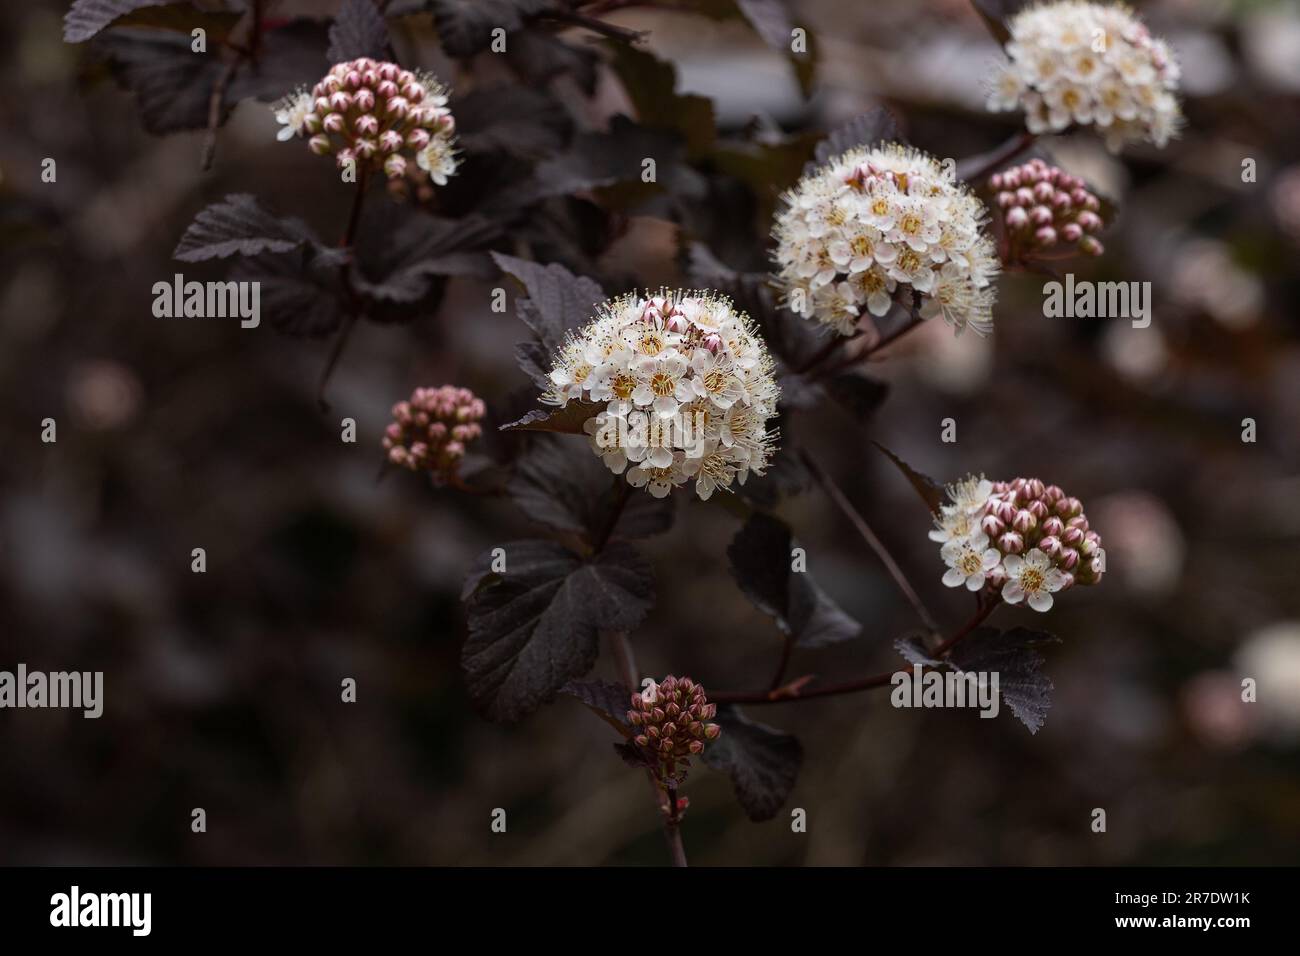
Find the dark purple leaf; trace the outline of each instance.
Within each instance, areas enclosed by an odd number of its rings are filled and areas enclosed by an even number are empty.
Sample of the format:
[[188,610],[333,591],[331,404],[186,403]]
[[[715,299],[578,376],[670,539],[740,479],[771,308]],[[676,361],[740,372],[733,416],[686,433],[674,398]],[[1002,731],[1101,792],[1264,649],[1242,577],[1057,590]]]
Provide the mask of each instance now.
[[573,697],[590,709],[626,737],[632,732],[626,716],[631,707],[630,701],[633,694],[622,684],[601,680],[571,681],[562,687],[560,693]]
[[[95,46],[109,57],[110,70],[118,85],[135,95],[144,128],[149,132],[158,135],[184,130],[202,129],[208,126],[211,94],[225,67],[215,52],[194,53],[189,35],[174,35],[123,29],[104,34],[96,39]],[[233,103],[227,96],[218,111],[218,123],[225,122]]]
[[894,116],[884,107],[876,107],[832,131],[814,150],[814,160],[805,167],[805,175],[817,165],[823,164],[845,152],[857,147],[871,147],[881,142],[901,141],[902,137]]
[[795,545],[788,525],[769,515],[756,511],[736,534],[727,550],[732,574],[741,589],[760,611],[774,618],[782,633],[792,637],[798,646],[808,648],[821,647],[857,638],[862,628],[818,587],[807,570],[793,570]]
[[886,447],[877,442],[871,442],[901,471],[932,513],[939,514],[944,495],[944,488],[932,479],[913,468]]
[[572,122],[566,110],[543,90],[517,86],[500,86],[477,90],[452,102],[459,146],[468,152],[502,151],[513,155],[532,158],[551,154],[561,149],[569,138]]
[[519,314],[543,346],[553,353],[563,344],[567,332],[584,325],[594,317],[596,306],[606,298],[599,284],[587,277],[576,276],[558,264],[545,265],[493,252],[492,257],[500,269],[520,281],[528,295],[526,302],[516,303]]
[[794,736],[749,720],[734,706],[721,706],[715,719],[722,729],[721,736],[706,745],[702,757],[710,768],[730,775],[738,801],[750,819],[759,822],[771,819],[788,799],[794,787],[803,758],[802,746]]
[[1000,698],[1033,734],[1041,728],[1051,707],[1052,681],[1039,671],[1046,661],[1037,649],[1047,645],[1060,643],[1060,639],[1051,634],[1018,627],[1005,631],[990,627],[978,629],[956,645],[947,657],[957,670],[998,674]]
[[293,218],[281,219],[264,207],[257,198],[249,194],[238,193],[229,195],[200,212],[184,232],[173,254],[174,258],[188,262],[196,262],[216,258],[226,258],[234,255],[252,256],[264,253],[284,253],[314,242],[315,238],[305,224]]
[[339,63],[365,57],[381,60],[392,60],[391,44],[387,24],[372,0],[344,0],[329,31],[329,45],[327,57],[331,63]]
[[516,721],[554,698],[569,680],[586,675],[597,659],[601,631],[630,630],[638,626],[653,603],[653,572],[647,561],[628,544],[617,541],[587,560],[552,541],[530,540],[503,544],[505,572],[492,571],[493,551],[480,556],[466,579],[468,634],[460,659],[471,699],[491,720]]
[[508,34],[521,28],[530,17],[550,7],[553,0],[429,0],[429,6],[443,49],[449,56],[461,58],[469,57],[488,48],[491,43],[493,30],[501,28]]
[[[580,534],[593,543],[605,537],[612,539],[644,537],[668,531],[673,521],[673,498],[657,499],[643,491],[618,486],[624,479],[611,473],[585,442],[558,436],[544,435],[538,437],[519,461],[507,489],[515,503],[532,519],[558,531]],[[619,516],[611,529],[610,523],[616,508]],[[622,494],[628,496],[620,506],[619,498]]]

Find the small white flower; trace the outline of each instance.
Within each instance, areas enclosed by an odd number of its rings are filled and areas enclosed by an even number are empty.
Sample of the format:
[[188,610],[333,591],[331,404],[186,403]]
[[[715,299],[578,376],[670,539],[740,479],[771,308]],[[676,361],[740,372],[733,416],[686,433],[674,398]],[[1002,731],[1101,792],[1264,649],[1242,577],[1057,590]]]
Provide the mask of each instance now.
[[299,90],[277,102],[274,108],[274,116],[277,122],[283,124],[283,128],[277,132],[277,141],[286,141],[296,136],[300,136],[307,132],[306,126],[308,116],[313,114],[314,99],[306,90]]
[[985,585],[988,574],[994,570],[1002,560],[1000,552],[988,546],[989,540],[986,534],[979,532],[969,539],[949,541],[941,550],[941,555],[949,567],[942,579],[947,587],[965,586],[969,591],[980,591]]
[[935,518],[935,527],[928,532],[930,540],[942,543],[965,540],[975,535],[979,530],[979,520],[978,516],[964,509],[953,506],[942,506],[940,515]]
[[993,492],[993,482],[983,476],[967,475],[967,476],[947,486],[945,490],[954,508],[968,514],[975,515],[983,510]]
[[1059,570],[1051,566],[1051,561],[1045,553],[1037,548],[1032,548],[1024,557],[1010,553],[1003,558],[1003,567],[1008,579],[1001,592],[1002,599],[1008,603],[1015,604],[1027,599],[1028,607],[1044,613],[1052,607],[1054,601],[1052,594],[1064,587],[1065,579]]
[[448,138],[440,135],[435,135],[426,147],[416,155],[417,165],[427,172],[433,182],[438,185],[446,185],[448,178],[456,171],[458,163]]

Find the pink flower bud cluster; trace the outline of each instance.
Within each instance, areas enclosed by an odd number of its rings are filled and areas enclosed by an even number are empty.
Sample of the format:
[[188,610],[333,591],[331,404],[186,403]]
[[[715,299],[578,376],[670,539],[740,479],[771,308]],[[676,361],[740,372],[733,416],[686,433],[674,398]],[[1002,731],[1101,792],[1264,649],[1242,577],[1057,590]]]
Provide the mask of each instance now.
[[1096,257],[1104,251],[1102,243],[1095,236],[1105,225],[1100,214],[1101,204],[1083,180],[1037,158],[995,174],[990,178],[990,186],[997,192],[996,201],[1001,212],[1013,257],[1059,249],[1063,246],[1075,245],[1080,253]]
[[989,576],[992,584],[999,588],[1006,579],[1005,557],[1011,555],[1027,555],[1036,549],[1046,557],[1048,566],[1060,572],[1060,591],[1077,584],[1089,585],[1098,583],[1102,579],[1104,562],[1099,534],[1091,530],[1079,499],[1067,496],[1059,486],[1045,484],[1037,478],[1017,478],[1010,482],[994,482],[990,495],[982,510],[979,527],[991,543],[1004,557],[1004,566],[994,569]]
[[276,106],[276,118],[285,125],[280,138],[307,134],[311,150],[320,155],[334,155],[341,168],[350,162],[382,172],[392,181],[406,176],[413,162],[441,186],[456,168],[453,146],[455,126],[444,90],[431,75],[407,70],[393,63],[362,58],[337,64],[310,91],[294,94]]
[[686,778],[691,757],[702,753],[707,742],[717,739],[721,731],[717,724],[708,722],[716,715],[716,705],[708,702],[703,687],[689,678],[668,676],[659,684],[649,686],[643,693],[634,693],[631,698],[632,707],[627,713],[627,719],[634,729],[633,740],[655,764],[655,776],[662,785],[675,785]]
[[383,443],[389,462],[412,471],[428,471],[436,484],[442,484],[454,476],[468,444],[482,435],[480,423],[486,411],[484,403],[468,389],[452,386],[443,386],[438,388],[416,388],[409,400],[397,403],[392,410],[394,421],[386,429]]

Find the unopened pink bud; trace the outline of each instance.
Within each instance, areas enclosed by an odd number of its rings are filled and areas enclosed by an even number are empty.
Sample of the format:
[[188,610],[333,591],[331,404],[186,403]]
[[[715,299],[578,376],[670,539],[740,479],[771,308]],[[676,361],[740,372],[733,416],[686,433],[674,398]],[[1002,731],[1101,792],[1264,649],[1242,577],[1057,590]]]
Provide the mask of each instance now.
[[1102,243],[1094,237],[1090,236],[1084,236],[1079,243],[1079,247],[1080,251],[1087,255],[1094,256],[1100,256],[1104,251],[1104,247]]
[[1057,240],[1056,231],[1050,226],[1043,226],[1035,231],[1035,240],[1042,246],[1049,247],[1055,244]]
[[1023,550],[1024,544],[1022,536],[1016,532],[1008,531],[998,539],[998,549],[1005,554],[1018,554]]
[[1014,206],[1007,212],[1006,219],[1006,224],[1010,229],[1019,230],[1027,227],[1029,223],[1029,215],[1023,207],[1019,206]]
[[404,156],[394,154],[389,156],[385,159],[383,168],[386,175],[389,179],[398,179],[404,176],[407,168],[407,162]]
[[323,134],[319,134],[311,137],[307,143],[312,152],[317,155],[328,155],[332,152],[333,148],[329,137]]
[[1076,242],[1082,237],[1083,233],[1082,227],[1075,223],[1067,223],[1061,227],[1061,238],[1067,242]]
[[1103,223],[1100,217],[1096,213],[1085,210],[1078,214],[1076,221],[1083,230],[1091,233],[1098,231],[1102,228]]
[[369,88],[362,88],[355,93],[354,102],[358,110],[364,113],[370,112],[373,108],[376,101],[374,93]]
[[1032,208],[1029,214],[1031,223],[1036,226],[1040,227],[1050,225],[1053,221],[1053,214],[1050,208],[1042,205],[1039,205]]

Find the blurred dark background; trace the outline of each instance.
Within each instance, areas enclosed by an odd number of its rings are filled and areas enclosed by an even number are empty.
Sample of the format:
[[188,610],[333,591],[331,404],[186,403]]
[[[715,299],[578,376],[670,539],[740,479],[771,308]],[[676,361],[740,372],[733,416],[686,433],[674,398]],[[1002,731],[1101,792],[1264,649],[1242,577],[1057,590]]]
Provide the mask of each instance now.
[[[565,698],[516,726],[489,725],[473,712],[458,674],[461,578],[477,553],[529,530],[508,502],[437,491],[409,473],[375,481],[389,406],[417,385],[465,384],[498,409],[525,381],[510,354],[524,327],[488,307],[494,281],[451,280],[439,308],[404,327],[359,326],[319,412],[313,393],[328,346],[226,321],[154,319],[151,286],[181,270],[170,251],[196,212],[230,192],[249,191],[333,234],[350,199],[324,161],[276,138],[266,107],[244,101],[220,133],[214,169],[200,172],[201,132],[152,137],[90,50],[61,42],[62,3],[4,4],[2,50],[0,408],[0,668],[104,670],[105,716],[54,710],[0,711],[0,860],[9,863],[358,864],[662,864],[665,852],[643,781],[615,757],[608,727]],[[788,809],[766,825],[745,820],[724,778],[701,767],[691,776],[684,843],[696,864],[1280,864],[1300,861],[1300,276],[1300,9],[1293,3],[1166,0],[1137,6],[1181,56],[1188,130],[1163,153],[1139,148],[1115,160],[1087,133],[1052,140],[1052,155],[1116,199],[1122,211],[1100,260],[1070,264],[1081,277],[1153,281],[1154,323],[1043,318],[1040,276],[1003,277],[993,339],[958,338],[936,321],[894,346],[868,369],[893,390],[866,428],[829,406],[798,421],[801,436],[872,522],[946,624],[963,619],[966,597],[946,591],[924,507],[868,440],[874,437],[935,478],[1038,476],[1081,498],[1109,553],[1105,582],[1064,595],[1046,618],[1004,608],[994,621],[1047,626],[1065,641],[1048,654],[1056,704],[1036,737],[1008,714],[894,711],[881,693],[748,709],[749,716],[799,735],[807,756]],[[803,99],[788,62],[742,24],[654,10],[622,11],[612,21],[651,31],[650,50],[677,65],[682,88],[713,98],[721,132],[739,135],[756,114],[791,135],[826,130],[882,101],[897,112],[911,141],[943,157],[989,150],[1015,131],[1018,116],[985,114],[980,84],[998,49],[965,1],[851,4],[813,0],[795,6],[819,50],[814,96]],[[748,689],[769,679],[780,636],[731,583],[724,550],[737,524],[723,509],[681,500],[673,532],[646,545],[659,579],[659,602],[634,639],[643,673],[689,673],[711,688]],[[782,504],[821,585],[865,626],[859,642],[798,656],[791,672],[850,676],[896,665],[891,641],[915,623],[880,567],[824,495],[812,490]],[[650,210],[627,218],[596,264],[645,285],[679,281],[675,225]],[[432,68],[457,89],[473,88],[476,74],[443,58],[427,17],[405,17],[396,33],[402,60]],[[596,118],[626,107],[606,72],[593,98],[556,90]],[[1259,681],[1259,702],[1240,703],[1241,677]],[[789,832],[791,807],[808,811],[808,833]],[[342,417],[357,419],[358,443],[339,441]],[[342,678],[357,679],[358,703],[340,702]],[[207,549],[207,573],[190,573],[192,548]],[[58,444],[40,442],[45,417],[58,420]],[[57,183],[40,182],[42,158],[57,159]],[[959,422],[955,445],[938,440],[945,417]],[[190,832],[193,807],[207,810],[207,834]],[[1092,808],[1107,809],[1107,833],[1090,831]],[[490,832],[495,807],[508,810],[508,833]],[[1258,441],[1240,441],[1245,417],[1257,421]],[[1240,181],[1246,157],[1257,160],[1257,182]]]

